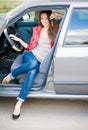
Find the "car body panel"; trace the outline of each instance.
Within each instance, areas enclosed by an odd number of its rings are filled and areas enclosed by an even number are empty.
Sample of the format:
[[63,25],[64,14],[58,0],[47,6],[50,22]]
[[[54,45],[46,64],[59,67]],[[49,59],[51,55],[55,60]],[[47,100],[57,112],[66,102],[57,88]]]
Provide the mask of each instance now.
[[[26,3],[25,2],[21,5],[7,13],[7,19],[8,17],[7,24],[7,28],[12,25],[19,19],[28,12],[33,11],[34,9],[34,11],[46,9],[65,9],[66,11],[62,20],[60,24],[60,28],[57,35],[55,42],[56,47],[55,45],[54,53],[47,77],[46,83],[41,87],[41,84],[39,89],[35,88],[32,88],[32,90],[28,96],[28,97],[44,98],[66,98],[74,98],[79,99],[77,98],[83,99],[87,99],[88,97],[88,66],[87,68],[88,62],[88,47],[87,45],[83,46],[67,45],[65,45],[65,42],[70,40],[73,41],[72,37],[74,37],[82,35],[87,37],[88,36],[87,32],[85,33],[79,33],[79,30],[75,32],[75,31],[72,30],[67,34],[71,20],[71,17],[73,13],[74,9],[88,8],[88,4],[87,0],[85,0],[85,2],[82,0],[76,1],[67,1],[65,2],[61,0],[60,1],[56,0],[53,3],[52,0],[48,0],[43,1],[41,0],[37,0],[35,1],[31,0]],[[21,85],[16,84],[12,84],[4,85],[0,84],[0,96],[17,96],[20,90],[21,86]],[[77,26],[75,25],[76,28],[80,28],[83,26]],[[4,61],[2,62],[6,64],[8,62]],[[82,37],[80,37],[80,41],[82,41]],[[5,28],[5,27],[6,26],[2,27]],[[66,38],[67,36],[67,40]]]
[[[68,82],[72,81],[77,82],[87,82],[88,80],[88,67],[87,69],[88,61],[88,47],[87,49],[79,48],[75,48],[75,46],[73,50],[73,48],[64,48],[66,49],[61,48],[63,49],[59,48],[58,50],[57,57],[55,59],[55,71],[54,80],[59,81],[64,81]],[[60,74],[58,77],[58,73]],[[74,71],[71,71],[72,70]]]

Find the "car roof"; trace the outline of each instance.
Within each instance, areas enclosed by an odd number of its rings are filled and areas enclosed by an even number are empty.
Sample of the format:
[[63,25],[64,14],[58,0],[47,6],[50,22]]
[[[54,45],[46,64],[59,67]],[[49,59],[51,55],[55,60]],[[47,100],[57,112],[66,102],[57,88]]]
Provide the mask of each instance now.
[[37,4],[42,4],[45,3],[43,4],[48,3],[53,4],[57,3],[61,3],[59,2],[66,4],[70,4],[76,2],[76,3],[83,2],[88,2],[88,0],[28,0],[25,2],[23,2],[29,4],[27,5],[33,4],[31,5],[35,4],[39,5]]
[[13,8],[12,12],[14,13],[15,11],[18,12],[16,11],[18,7],[18,11],[20,7],[20,9],[25,9],[29,7],[43,5],[51,5],[55,4],[53,5],[58,4],[58,5],[61,4],[70,5],[74,3],[78,4],[78,5],[84,2],[84,3],[87,2],[88,4],[88,0],[26,0],[26,3],[25,1],[20,5],[14,10]]
[[51,3],[54,2],[52,3],[58,2],[62,2],[66,3],[70,2],[68,3],[77,2],[88,2],[88,0],[27,0],[27,2],[32,3],[43,3],[48,2],[46,3],[51,2]]
[[7,17],[9,18],[8,21],[10,20],[18,14],[19,14],[24,10],[29,9],[27,8],[34,7],[45,6],[48,5],[46,6],[51,5],[53,5],[51,6],[56,5],[65,5],[69,6],[69,5],[77,3],[75,4],[77,5],[82,4],[86,2],[88,3],[88,0],[26,0],[26,3],[25,1],[20,5],[14,9],[13,9],[7,13]]

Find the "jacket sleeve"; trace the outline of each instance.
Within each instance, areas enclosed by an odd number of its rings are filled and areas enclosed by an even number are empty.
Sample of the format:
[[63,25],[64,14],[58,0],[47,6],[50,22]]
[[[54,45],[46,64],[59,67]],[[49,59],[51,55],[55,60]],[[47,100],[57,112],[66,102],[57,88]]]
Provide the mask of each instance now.
[[33,34],[30,42],[27,47],[27,48],[24,49],[29,50],[30,50],[36,47],[38,43],[39,38],[41,29],[41,27],[37,26],[38,27],[34,27],[33,30]]
[[34,43],[36,42],[35,41],[34,37],[32,37],[30,42],[27,47],[27,48],[24,49],[27,50],[31,50],[38,45]]
[[30,50],[34,48],[35,46],[36,48],[35,39],[35,29],[33,27],[33,34],[30,42],[27,47],[27,48],[24,49],[26,50]]

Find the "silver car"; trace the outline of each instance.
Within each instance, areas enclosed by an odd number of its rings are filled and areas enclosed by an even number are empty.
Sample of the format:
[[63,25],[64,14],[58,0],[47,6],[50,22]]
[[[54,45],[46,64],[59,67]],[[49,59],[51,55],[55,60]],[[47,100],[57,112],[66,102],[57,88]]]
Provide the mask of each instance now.
[[[79,98],[84,99],[88,98],[88,4],[87,0],[79,0],[79,2],[73,1],[75,2],[70,2],[67,0],[67,2],[56,0],[52,1],[52,0],[30,0],[26,2],[25,2],[21,5],[7,13],[5,17],[5,15],[1,15],[0,18],[0,81],[2,81],[3,77],[7,75],[11,69],[18,65],[19,66],[21,61],[20,60],[20,55],[21,57],[24,50],[24,48],[17,43],[13,41],[9,38],[9,34],[14,34],[22,38],[25,42],[29,43],[32,35],[32,28],[38,25],[38,15],[39,11],[44,10],[50,10],[60,12],[64,14],[63,18],[58,18],[55,20],[59,23],[59,27],[57,35],[54,44],[54,46],[41,64],[39,72],[36,77],[30,93],[27,97],[38,98]],[[9,84],[3,85],[0,82],[0,96],[8,96],[12,97],[17,96],[20,90],[21,86],[25,79],[26,74],[23,74],[18,76],[15,80],[11,81]]]

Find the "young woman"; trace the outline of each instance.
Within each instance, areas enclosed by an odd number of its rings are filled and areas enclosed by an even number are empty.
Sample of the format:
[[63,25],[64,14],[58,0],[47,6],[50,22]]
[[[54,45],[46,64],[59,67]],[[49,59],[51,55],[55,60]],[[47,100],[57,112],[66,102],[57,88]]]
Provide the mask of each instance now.
[[55,39],[58,28],[58,27],[57,23],[56,23],[54,18],[58,17],[62,17],[64,16],[60,13],[56,13],[51,11],[46,10],[48,11],[41,11],[39,15],[39,25],[40,26],[34,27],[33,31],[33,35],[32,37],[29,45],[26,43],[21,39],[12,34],[11,33],[10,38],[14,40],[19,42],[25,49],[26,50],[23,55],[23,64],[19,67],[15,69],[3,79],[2,84],[7,84],[18,75],[23,73],[26,72],[27,72],[27,75],[25,79],[24,84],[23,84],[19,94],[17,98],[18,101],[17,102],[14,109],[12,116],[13,119],[17,119],[19,118],[22,104],[25,100],[34,82],[35,77],[39,70],[39,67],[42,61],[45,57],[49,51],[52,47]]

